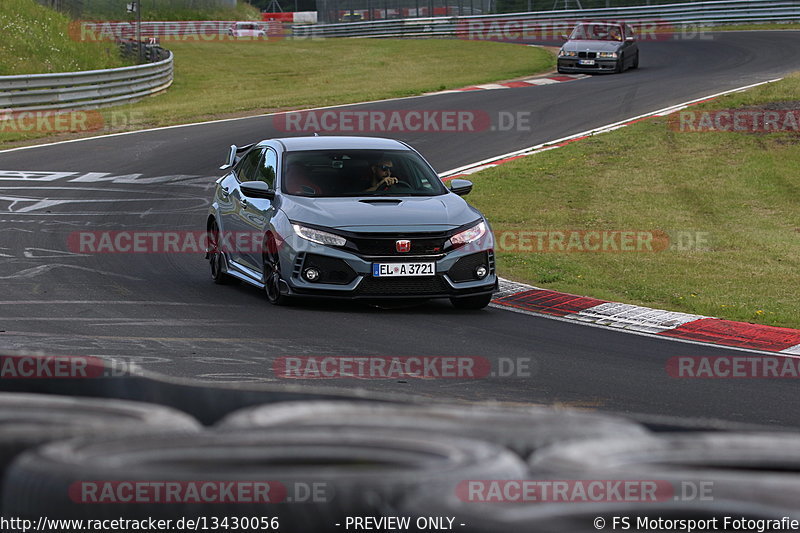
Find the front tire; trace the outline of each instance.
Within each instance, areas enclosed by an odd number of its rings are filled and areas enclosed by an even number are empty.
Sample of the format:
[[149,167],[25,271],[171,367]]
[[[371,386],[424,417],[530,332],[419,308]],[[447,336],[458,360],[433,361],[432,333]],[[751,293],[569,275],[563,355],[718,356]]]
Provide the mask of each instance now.
[[263,255],[264,288],[268,299],[271,304],[279,306],[287,305],[289,302],[289,297],[281,293],[280,289],[282,281],[277,241],[272,233],[265,235],[265,249]]
[[639,55],[638,51],[636,55],[634,58],[631,68],[633,69],[637,69],[639,65]]
[[493,294],[487,294],[483,295],[479,295],[459,298],[450,298],[451,303],[456,309],[473,310],[477,310],[482,309],[488,306],[492,299]]
[[625,67],[624,63],[625,59],[623,54],[618,60],[614,71],[616,73],[621,73],[624,71]]
[[209,260],[211,268],[211,277],[215,284],[228,284],[231,280],[230,276],[225,273],[223,252],[219,251],[219,228],[216,220],[212,220],[208,227],[207,231],[209,251]]

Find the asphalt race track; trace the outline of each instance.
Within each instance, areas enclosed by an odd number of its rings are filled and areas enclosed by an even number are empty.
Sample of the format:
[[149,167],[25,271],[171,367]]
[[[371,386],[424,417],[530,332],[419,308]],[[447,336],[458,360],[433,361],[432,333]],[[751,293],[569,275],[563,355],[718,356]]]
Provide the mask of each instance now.
[[[629,334],[489,308],[480,312],[459,312],[443,301],[406,309],[382,310],[359,304],[318,301],[285,308],[270,307],[261,291],[247,286],[217,286],[210,281],[208,265],[201,254],[76,254],[66,244],[72,232],[104,230],[203,230],[212,185],[228,146],[281,135],[270,116],[254,118],[169,129],[0,153],[0,280],[0,350],[35,350],[50,354],[120,357],[161,373],[220,381],[286,382],[273,374],[272,363],[276,357],[309,355],[476,356],[490,359],[496,374],[510,362],[528,361],[529,376],[495,376],[478,379],[334,380],[303,383],[476,400],[576,405],[611,410],[693,416],[798,426],[800,401],[792,380],[681,380],[669,377],[664,367],[671,356],[748,353]],[[800,38],[797,32],[714,33],[711,38],[640,43],[641,67],[616,76],[601,76],[549,86],[457,93],[360,105],[353,108],[381,110],[481,110],[496,119],[501,112],[529,113],[532,128],[458,133],[420,132],[397,135],[422,152],[439,172],[717,92],[772,79],[800,69]]]

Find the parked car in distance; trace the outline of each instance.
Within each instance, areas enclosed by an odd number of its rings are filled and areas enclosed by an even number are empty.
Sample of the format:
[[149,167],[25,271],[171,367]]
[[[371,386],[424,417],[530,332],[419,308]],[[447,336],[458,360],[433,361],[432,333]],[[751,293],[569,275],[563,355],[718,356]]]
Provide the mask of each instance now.
[[228,35],[238,38],[265,38],[267,34],[265,30],[261,24],[257,22],[235,22],[228,30]]
[[359,22],[363,21],[363,16],[359,13],[346,13],[338,20],[341,22]]

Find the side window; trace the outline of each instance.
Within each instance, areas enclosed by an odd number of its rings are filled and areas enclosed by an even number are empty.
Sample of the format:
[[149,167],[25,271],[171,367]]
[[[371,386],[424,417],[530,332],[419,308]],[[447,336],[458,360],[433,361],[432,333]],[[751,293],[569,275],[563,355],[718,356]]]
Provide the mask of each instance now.
[[263,149],[253,149],[245,155],[235,168],[236,175],[240,182],[249,181],[253,181],[258,178],[256,176],[259,161],[263,153]]
[[626,24],[624,27],[625,29],[625,37],[635,37],[634,31],[632,27]]
[[267,148],[265,157],[260,162],[254,179],[262,181],[268,184],[270,188],[274,189],[275,185],[277,162],[277,155],[275,151]]

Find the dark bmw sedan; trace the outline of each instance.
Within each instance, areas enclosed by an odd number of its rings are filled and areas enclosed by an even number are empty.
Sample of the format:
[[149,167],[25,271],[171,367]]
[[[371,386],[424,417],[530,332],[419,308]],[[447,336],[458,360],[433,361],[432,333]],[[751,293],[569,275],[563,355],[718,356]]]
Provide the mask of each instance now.
[[559,50],[557,62],[558,73],[582,73],[613,72],[620,73],[629,68],[637,68],[639,63],[639,50],[631,27],[626,24],[616,24],[600,22],[579,23],[574,29],[567,41]]
[[473,188],[468,180],[452,180],[449,189],[419,153],[400,141],[377,138],[316,136],[266,140],[240,149],[233,145],[223,168],[228,173],[218,180],[207,220],[208,249],[212,278],[220,284],[235,278],[265,290],[269,302],[279,305],[292,298],[308,296],[365,299],[417,299],[448,298],[458,308],[477,309],[488,305],[497,287],[493,251],[494,239],[488,223],[481,213],[461,198]]

